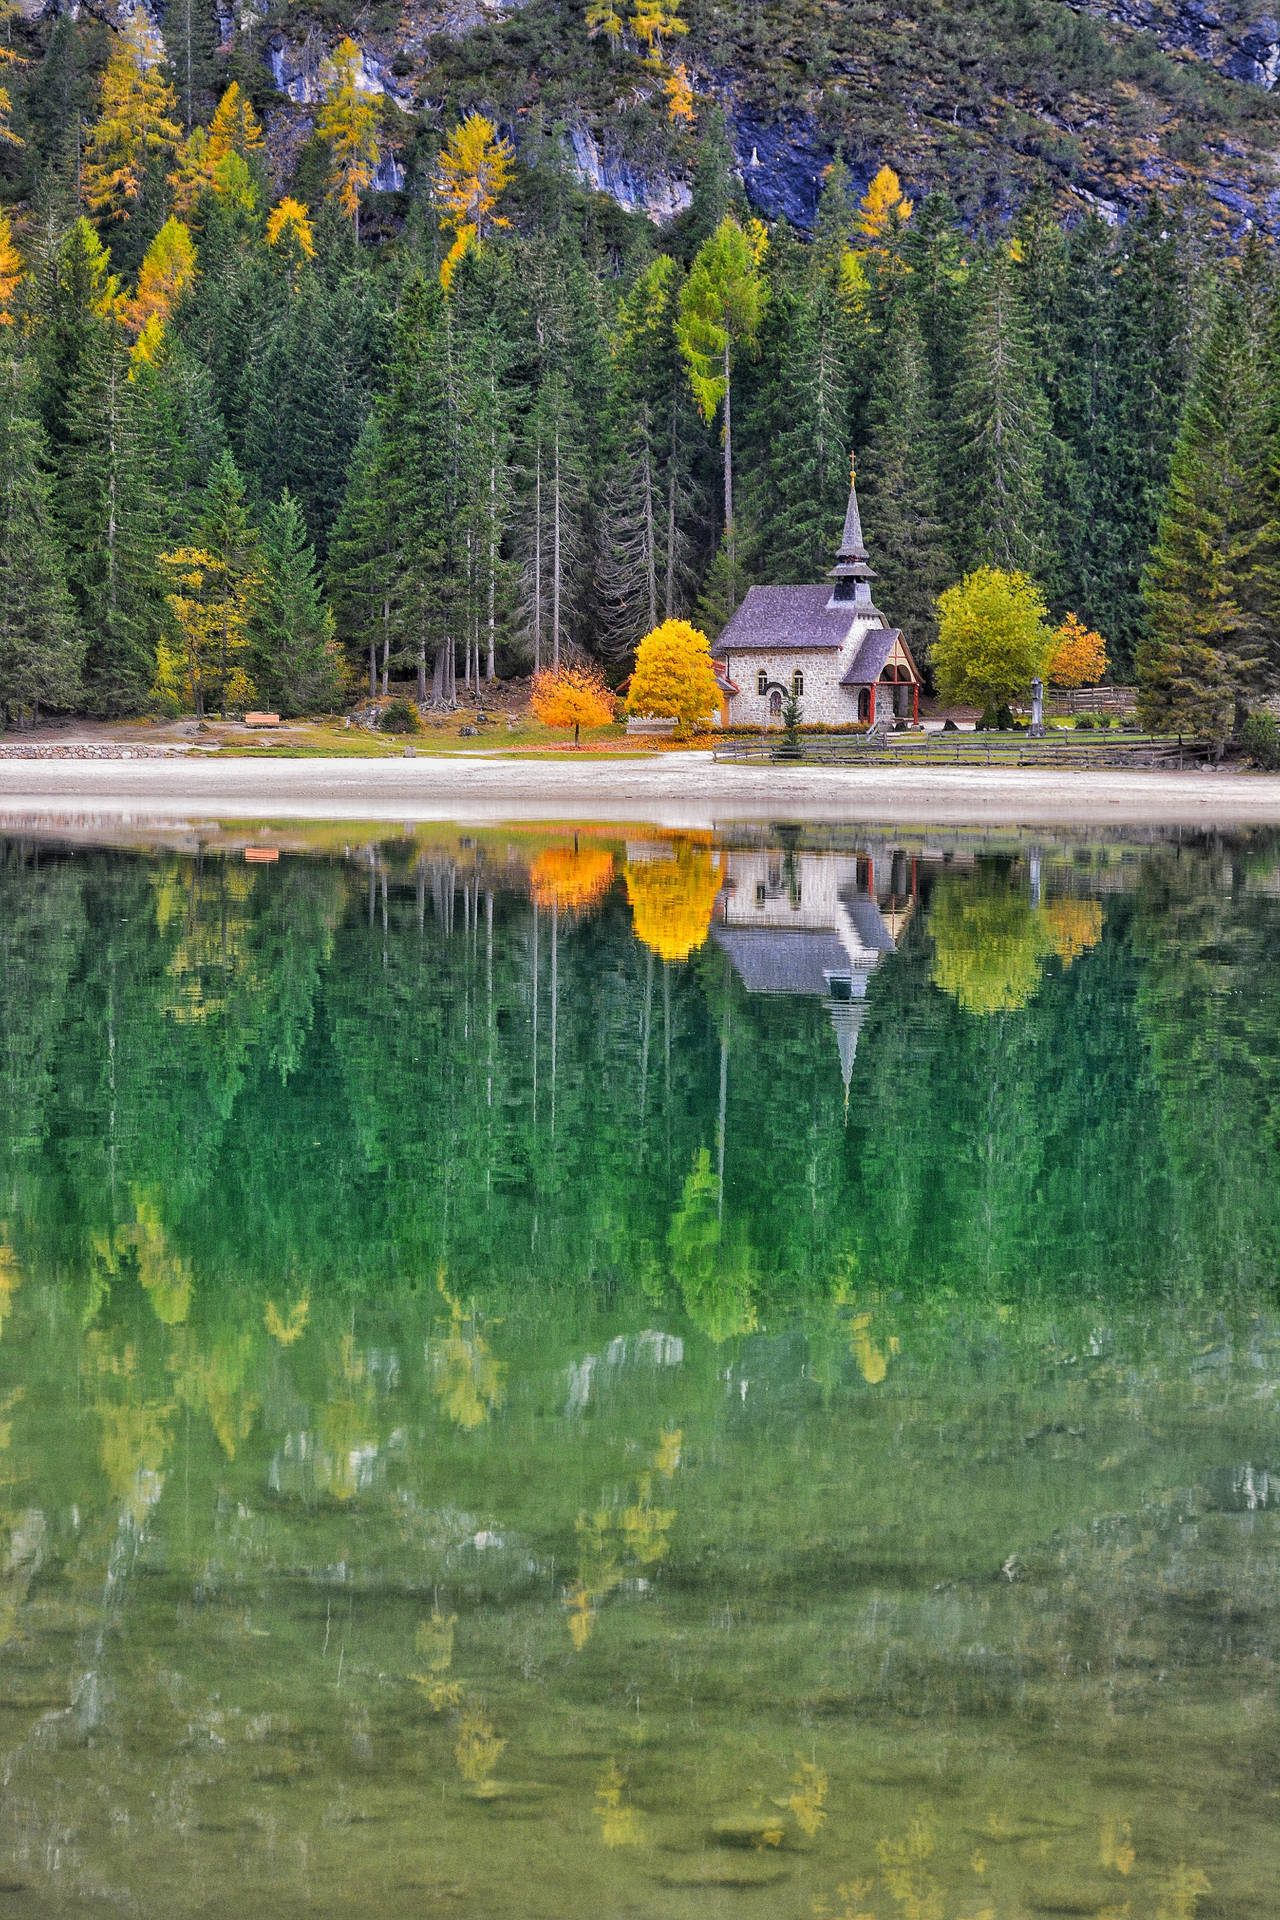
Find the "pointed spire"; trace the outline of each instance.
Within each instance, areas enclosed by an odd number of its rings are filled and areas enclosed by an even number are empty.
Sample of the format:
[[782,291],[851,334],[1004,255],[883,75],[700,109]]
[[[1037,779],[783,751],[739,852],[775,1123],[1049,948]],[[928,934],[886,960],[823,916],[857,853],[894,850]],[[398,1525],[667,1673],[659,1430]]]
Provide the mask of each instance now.
[[835,566],[827,577],[837,580],[850,579],[869,582],[875,576],[868,563],[868,555],[864,540],[856,489],[856,459],[851,456],[849,497],[847,505],[841,542]]

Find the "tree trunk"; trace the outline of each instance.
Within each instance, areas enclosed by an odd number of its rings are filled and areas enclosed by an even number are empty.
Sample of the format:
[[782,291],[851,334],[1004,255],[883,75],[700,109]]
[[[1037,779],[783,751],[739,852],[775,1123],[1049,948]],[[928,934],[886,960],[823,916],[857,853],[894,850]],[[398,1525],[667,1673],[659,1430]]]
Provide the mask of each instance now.
[[420,639],[418,652],[417,671],[417,699],[419,704],[425,704],[427,697],[426,651],[425,639]]
[[553,607],[552,620],[553,670],[558,671],[560,663],[561,583],[561,502],[560,479],[560,429],[557,423],[554,447],[553,519]]
[[646,560],[646,579],[648,594],[648,626],[651,631],[657,624],[657,585],[652,463],[647,431],[646,436],[643,463]]
[[371,699],[377,698],[378,689],[377,664],[377,645],[376,640],[371,640],[369,646],[369,694]]
[[727,339],[724,351],[724,368],[725,390],[724,398],[723,463],[724,512],[729,580],[729,597],[731,610],[736,607],[736,563],[732,484],[731,373],[729,345]]
[[534,672],[541,671],[542,657],[542,467],[541,459],[542,451],[541,434],[539,434],[536,452],[535,487],[534,578]]
[[671,411],[671,433],[667,496],[667,543],[664,618],[671,619],[674,614],[674,594],[675,578],[678,421],[677,402],[673,396]]
[[383,698],[387,697],[389,681],[389,647],[390,643],[389,628],[384,628],[381,670],[381,693]]

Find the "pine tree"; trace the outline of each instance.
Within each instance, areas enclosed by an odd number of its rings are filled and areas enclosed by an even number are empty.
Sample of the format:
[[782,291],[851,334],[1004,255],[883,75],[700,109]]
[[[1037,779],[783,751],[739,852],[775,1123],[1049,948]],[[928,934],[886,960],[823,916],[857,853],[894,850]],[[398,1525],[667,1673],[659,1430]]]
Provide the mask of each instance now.
[[262,516],[259,582],[255,591],[250,629],[250,671],[260,697],[283,714],[292,715],[332,708],[340,697],[341,683],[333,614],[324,601],[301,509],[287,491]]
[[1163,731],[1210,732],[1219,738],[1240,725],[1250,705],[1280,688],[1280,655],[1276,635],[1278,537],[1266,341],[1266,304],[1242,274],[1239,283],[1225,285],[1195,374],[1176,442],[1157,537],[1142,583],[1148,625],[1137,655],[1142,723]]
[[955,393],[949,496],[956,516],[962,563],[966,570],[979,563],[1038,575],[1051,557],[1045,535],[1044,477],[1050,427],[1048,408],[1033,356],[1028,316],[1008,247],[996,246],[978,263],[966,290],[967,313],[962,360]]
[[79,696],[79,669],[82,650],[66,586],[64,561],[53,512],[46,466],[46,452],[29,367],[10,355],[0,360],[0,713],[11,717],[40,705],[71,707]]
[[197,119],[202,101],[211,91],[214,82],[216,51],[213,10],[202,0],[166,0],[162,28],[168,61],[177,79],[182,124],[189,135]]
[[868,436],[859,474],[864,512],[871,535],[883,602],[904,629],[909,643],[923,658],[936,638],[936,599],[954,575],[939,506],[938,441],[927,354],[913,305],[904,293],[891,309],[877,353],[877,378],[868,414]]
[[93,335],[79,363],[68,404],[66,441],[57,453],[57,513],[66,538],[69,578],[81,630],[88,639],[83,674],[86,693],[97,710],[108,713],[138,711],[152,682],[157,637],[163,618],[163,585],[157,569],[160,513],[144,416],[144,393],[131,381],[128,345],[118,325],[109,321]]
[[396,587],[402,572],[399,546],[400,526],[393,513],[389,490],[392,482],[391,459],[383,429],[381,409],[372,410],[352,456],[345,493],[328,553],[328,583],[341,639],[360,653],[367,650],[369,695],[377,696],[379,655],[389,660]]

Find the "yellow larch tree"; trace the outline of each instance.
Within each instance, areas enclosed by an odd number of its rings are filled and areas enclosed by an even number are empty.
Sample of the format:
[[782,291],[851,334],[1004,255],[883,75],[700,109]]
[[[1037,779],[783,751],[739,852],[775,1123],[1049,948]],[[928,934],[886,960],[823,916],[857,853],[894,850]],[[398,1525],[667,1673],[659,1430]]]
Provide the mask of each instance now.
[[441,268],[441,282],[447,291],[459,263],[470,247],[479,248],[492,231],[510,224],[496,209],[501,195],[510,182],[513,170],[513,152],[507,140],[499,136],[493,123],[480,113],[472,113],[451,132],[439,160],[434,186],[443,224],[454,232],[456,238]]
[[585,13],[585,22],[589,38],[595,38],[602,34],[607,38],[611,51],[616,51],[622,41],[625,31],[625,22],[615,0],[589,0]]
[[684,62],[680,62],[665,78],[663,84],[668,97],[668,111],[671,122],[682,121],[692,124],[695,120],[694,97],[688,70]]
[[357,243],[359,238],[360,195],[372,184],[381,156],[377,133],[378,110],[375,101],[358,87],[363,58],[355,42],[346,36],[321,66],[321,85],[325,98],[316,120],[316,131],[329,145],[331,156],[329,194],[353,223]]
[[641,0],[636,0],[630,25],[637,41],[645,50],[645,63],[656,68],[662,67],[665,43],[688,32],[688,25],[680,16],[680,0]]
[[305,204],[290,196],[284,196],[267,217],[266,242],[284,263],[291,287],[296,288],[298,277],[305,263],[316,258],[316,249],[309,211]]
[[14,312],[15,296],[23,275],[23,263],[14,243],[9,218],[0,212],[0,326],[13,326],[15,317]]
[[176,93],[161,71],[163,44],[141,8],[119,33],[101,83],[100,110],[86,142],[82,187],[86,204],[95,216],[123,219],[140,196],[148,167],[176,153],[181,140]]
[[235,81],[225,91],[208,128],[208,142],[211,155],[216,160],[232,152],[247,161],[265,151],[265,135],[249,98]]
[[[28,64],[24,58],[15,52],[8,42],[8,35],[14,20],[21,17],[20,10],[11,0],[0,0],[0,28],[6,37],[0,45],[0,66],[24,66]],[[0,85],[0,144],[21,148],[25,143],[13,130],[11,123],[12,100],[7,87]]]
[[565,912],[587,912],[604,898],[613,883],[615,867],[612,853],[602,847],[552,846],[539,853],[530,867],[530,890],[535,901],[542,907],[554,907]]
[[181,297],[193,285],[196,275],[196,249],[189,230],[178,218],[170,217],[151,242],[140,266],[135,297],[127,306],[126,322],[137,335],[134,358],[149,361],[155,360],[166,324]]
[[166,596],[178,638],[178,650],[162,645],[158,652],[157,695],[164,700],[186,696],[199,718],[216,699],[222,711],[243,706],[253,699],[254,689],[239,661],[248,645],[248,633],[256,576],[244,575],[205,549],[184,547],[159,556],[172,589]]
[[913,202],[904,196],[899,178],[890,166],[882,165],[860,201],[854,226],[855,244],[843,254],[840,265],[841,290],[847,304],[856,312],[864,307],[870,288],[870,271],[873,267],[879,274],[903,268],[896,241],[913,212]]

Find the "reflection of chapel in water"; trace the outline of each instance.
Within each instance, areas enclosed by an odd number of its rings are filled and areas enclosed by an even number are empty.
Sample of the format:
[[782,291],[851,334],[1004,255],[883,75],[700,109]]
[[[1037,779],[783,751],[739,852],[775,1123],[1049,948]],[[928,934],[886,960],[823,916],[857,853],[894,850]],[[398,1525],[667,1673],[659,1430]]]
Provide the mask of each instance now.
[[886,953],[893,952],[917,898],[916,862],[883,843],[855,856],[770,849],[726,852],[711,934],[732,964],[748,993],[819,997],[835,1031],[846,1095],[849,1087],[870,976]]

